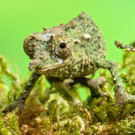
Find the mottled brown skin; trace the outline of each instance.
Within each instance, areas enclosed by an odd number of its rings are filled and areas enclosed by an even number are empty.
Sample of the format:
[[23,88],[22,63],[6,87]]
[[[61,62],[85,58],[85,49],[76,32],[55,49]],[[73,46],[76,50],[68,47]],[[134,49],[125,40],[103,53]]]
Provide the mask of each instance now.
[[[4,111],[5,112],[9,111],[18,106],[21,101],[24,102],[32,88],[28,89],[33,83],[32,78],[38,79],[39,75],[45,74],[49,81],[53,80],[52,78],[58,78],[54,80],[60,80],[61,81],[68,78],[73,79],[77,82],[81,79],[82,84],[88,84],[87,80],[84,76],[95,73],[96,70],[100,68],[108,69],[111,73],[115,85],[115,89],[117,100],[117,104],[120,105],[127,103],[135,102],[135,96],[130,95],[125,92],[122,81],[120,77],[115,62],[105,60],[106,52],[106,48],[104,39],[99,29],[95,24],[90,16],[87,13],[83,12],[66,25],[62,24],[58,26],[55,26],[49,29],[44,28],[44,33],[39,33],[37,32],[28,36],[24,41],[24,49],[26,53],[32,60],[29,65],[29,70],[35,70],[25,87],[20,97],[12,104],[7,107]],[[96,86],[98,90],[100,88]],[[89,84],[93,84],[89,82]],[[34,82],[35,84],[35,79]]]

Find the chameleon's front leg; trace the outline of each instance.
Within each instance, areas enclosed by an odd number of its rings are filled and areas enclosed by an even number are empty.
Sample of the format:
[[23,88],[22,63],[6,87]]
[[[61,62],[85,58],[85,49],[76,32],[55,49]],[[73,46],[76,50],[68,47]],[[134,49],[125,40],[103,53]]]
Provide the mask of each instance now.
[[33,87],[37,80],[40,76],[39,74],[38,74],[34,71],[29,79],[25,85],[21,94],[14,102],[10,104],[5,108],[4,109],[2,112],[5,113],[12,111],[14,108],[19,107],[20,110],[23,108],[25,101],[29,95]]
[[116,105],[121,106],[125,104],[131,103],[135,103],[135,96],[133,95],[131,95],[127,93],[126,92],[123,86],[122,80],[120,76],[119,75],[117,67],[115,63],[111,61],[104,60],[100,60],[96,63],[97,65],[97,67],[107,69],[110,71],[115,85],[115,91],[117,99]]

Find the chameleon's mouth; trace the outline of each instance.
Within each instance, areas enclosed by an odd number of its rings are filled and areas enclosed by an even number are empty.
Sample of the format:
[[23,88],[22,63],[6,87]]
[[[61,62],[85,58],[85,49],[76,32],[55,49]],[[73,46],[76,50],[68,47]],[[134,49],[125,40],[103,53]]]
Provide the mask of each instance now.
[[74,61],[74,59],[70,60],[69,60],[60,64],[57,64],[52,66],[46,67],[42,67],[41,69],[39,68],[35,68],[35,71],[39,74],[45,74],[46,72],[53,71],[54,69],[54,71],[59,68],[61,68],[65,66],[70,64],[70,63]]

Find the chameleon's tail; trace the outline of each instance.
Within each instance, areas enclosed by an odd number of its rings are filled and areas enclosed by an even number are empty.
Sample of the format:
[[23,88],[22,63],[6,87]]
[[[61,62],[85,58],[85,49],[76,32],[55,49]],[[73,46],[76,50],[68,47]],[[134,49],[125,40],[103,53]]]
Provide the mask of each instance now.
[[135,52],[135,43],[132,44],[128,46],[129,45],[123,45],[122,42],[116,41],[115,42],[116,47],[121,49],[125,49],[126,52]]

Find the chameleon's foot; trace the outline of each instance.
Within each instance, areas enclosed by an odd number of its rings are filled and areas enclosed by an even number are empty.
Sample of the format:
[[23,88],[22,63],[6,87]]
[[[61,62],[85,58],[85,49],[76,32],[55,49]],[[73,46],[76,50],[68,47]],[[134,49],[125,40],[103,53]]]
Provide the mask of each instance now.
[[122,95],[122,97],[117,97],[117,101],[116,101],[115,105],[117,108],[117,106],[122,108],[124,106],[128,104],[129,104],[133,103],[131,104],[135,103],[135,96],[127,94],[123,96],[125,97],[124,99]]
[[3,113],[7,113],[12,111],[16,108],[18,107],[20,111],[22,111],[24,107],[24,102],[21,100],[18,100],[14,101],[14,102],[10,104],[2,110]]
[[101,88],[101,86],[107,82],[106,78],[102,77],[97,78],[99,79],[90,79],[88,80],[88,84],[91,90],[92,94],[92,96],[95,96],[93,97],[98,96],[108,96],[108,94],[107,93],[102,91]]
[[122,107],[127,104],[134,103],[135,103],[135,96],[133,95],[131,95],[127,93],[126,92],[124,89],[125,88],[120,87],[116,90],[116,94],[117,100],[115,104],[115,106]]

